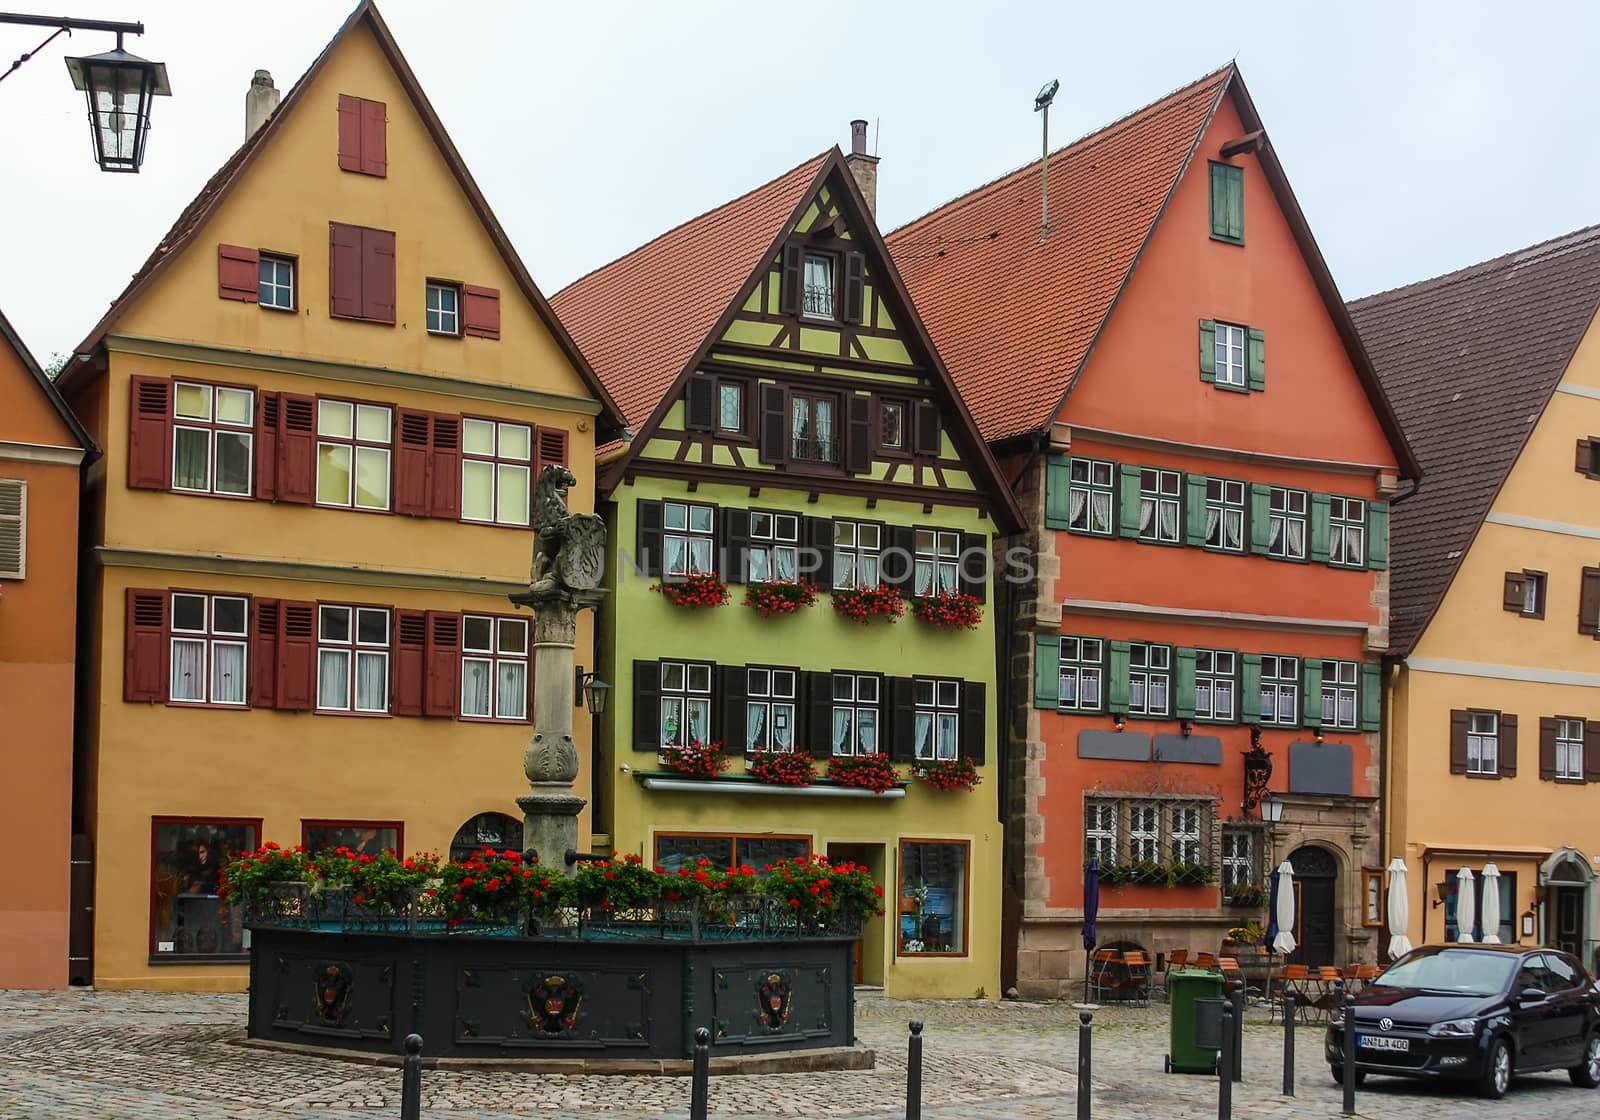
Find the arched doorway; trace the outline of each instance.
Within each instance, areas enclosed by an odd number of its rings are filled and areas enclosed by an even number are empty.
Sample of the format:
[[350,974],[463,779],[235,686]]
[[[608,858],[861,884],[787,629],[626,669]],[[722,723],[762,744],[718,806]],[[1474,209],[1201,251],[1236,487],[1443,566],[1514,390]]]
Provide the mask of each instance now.
[[1298,948],[1288,958],[1290,962],[1312,966],[1336,964],[1336,911],[1338,864],[1334,855],[1326,849],[1308,845],[1295,850],[1288,856],[1294,872],[1297,919],[1295,933]]
[[522,851],[523,829],[522,822],[506,814],[489,811],[471,818],[460,827],[450,843],[449,858],[456,861],[464,860],[483,847]]
[[1540,885],[1546,888],[1545,943],[1572,954],[1583,961],[1587,930],[1586,916],[1590,908],[1590,894],[1597,877],[1585,855],[1572,847],[1558,849],[1540,868]]

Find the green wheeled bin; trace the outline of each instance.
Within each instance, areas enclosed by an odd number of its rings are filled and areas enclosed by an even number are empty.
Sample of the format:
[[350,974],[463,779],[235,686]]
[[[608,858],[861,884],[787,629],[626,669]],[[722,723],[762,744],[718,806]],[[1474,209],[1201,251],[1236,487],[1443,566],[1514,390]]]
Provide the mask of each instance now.
[[1196,969],[1182,969],[1170,973],[1167,978],[1170,1010],[1170,1048],[1165,1067],[1167,1072],[1215,1074],[1221,1045],[1221,1013],[1224,1002],[1224,981],[1221,973]]

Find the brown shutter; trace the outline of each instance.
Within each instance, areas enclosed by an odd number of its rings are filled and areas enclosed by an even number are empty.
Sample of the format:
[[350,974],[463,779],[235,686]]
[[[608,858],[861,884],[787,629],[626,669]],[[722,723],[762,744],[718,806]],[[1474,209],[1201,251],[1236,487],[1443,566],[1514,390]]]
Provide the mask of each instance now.
[[500,294],[498,289],[467,284],[462,287],[462,311],[463,331],[466,335],[489,339],[499,339],[501,329]]
[[802,269],[802,250],[798,244],[787,244],[782,248],[779,312],[784,315],[798,315],[801,309],[803,280]]
[[989,540],[982,534],[962,533],[961,538],[961,552],[959,569],[959,589],[966,594],[974,596],[981,602],[985,600],[987,586],[990,576]]
[[660,500],[639,500],[636,507],[636,540],[637,554],[634,559],[635,565],[647,577],[661,575],[663,571],[664,553],[664,507]]
[[686,430],[710,430],[714,426],[716,401],[715,382],[712,377],[692,373],[685,386],[684,395],[685,408],[684,421]]
[[456,714],[459,694],[461,615],[451,612],[428,611],[426,615],[427,630],[425,652],[424,711],[425,715],[451,717]]
[[1499,715],[1498,774],[1502,777],[1515,777],[1517,772],[1518,718],[1515,714],[1503,713]]
[[1591,783],[1600,782],[1600,721],[1585,721],[1583,762],[1584,780]]
[[1597,618],[1600,618],[1600,568],[1583,567],[1581,577],[1580,599],[1578,629],[1580,633],[1595,635],[1597,626]]
[[261,708],[276,708],[277,690],[278,649],[281,609],[279,599],[255,598],[251,601],[249,705]]
[[538,454],[536,476],[548,465],[568,465],[568,452],[569,432],[563,428],[539,426],[536,432]]
[[964,681],[961,685],[961,753],[977,766],[986,763],[986,748],[989,729],[986,707],[986,685],[981,682]]
[[864,303],[864,255],[859,252],[847,252],[844,256],[844,321],[851,323],[859,323],[863,321]]
[[359,318],[363,317],[362,252],[362,227],[330,221],[329,269],[330,316],[341,318]]
[[432,420],[431,470],[432,480],[432,491],[430,496],[429,515],[437,518],[459,519],[461,507],[461,416],[434,413]]
[[311,710],[316,704],[316,604],[308,602],[284,601],[280,602],[277,675],[276,686],[277,708],[287,710]]
[[278,458],[277,446],[281,402],[278,392],[258,391],[254,433],[255,498],[272,502],[278,497],[276,485]]
[[1525,578],[1522,572],[1506,572],[1504,576],[1503,599],[1504,610],[1521,614],[1524,604]]
[[739,507],[727,507],[721,511],[720,524],[722,535],[722,554],[719,569],[724,580],[730,583],[743,582],[747,579],[748,556],[751,545],[750,527],[751,521],[750,510]]
[[633,750],[656,753],[660,745],[660,664],[653,660],[635,660],[633,664]]
[[803,746],[808,743],[813,757],[820,760],[826,760],[832,758],[832,720],[833,674],[827,671],[809,671],[802,673],[805,721],[798,742]]
[[316,466],[315,412],[316,401],[313,397],[282,393],[280,397],[276,486],[278,500],[306,504],[314,501]]
[[169,617],[168,612],[169,596],[164,590],[129,588],[126,593],[124,700],[131,702],[164,702],[168,695]]
[[894,555],[880,558],[880,582],[885,585],[898,588],[904,594],[909,595],[915,587],[915,529],[907,526],[889,525],[886,530],[888,548]]
[[252,303],[259,302],[259,252],[254,249],[224,244],[218,244],[218,274],[220,298]]
[[1557,719],[1550,717],[1541,717],[1539,723],[1539,775],[1541,780],[1552,781],[1556,779],[1557,771]]
[[394,512],[423,518],[429,514],[429,474],[431,413],[401,408],[397,412],[398,435],[395,460]]
[[768,463],[783,463],[786,458],[785,452],[787,428],[786,421],[785,394],[783,388],[777,385],[761,385],[760,389],[759,460]]
[[164,490],[169,488],[172,438],[171,409],[172,383],[166,379],[134,376],[130,380],[130,423],[127,485],[131,488]]
[[717,708],[719,725],[715,733],[720,735],[724,754],[739,755],[744,754],[748,733],[747,710],[747,673],[744,665],[721,666],[716,669],[718,691]]
[[362,111],[362,99],[341,93],[338,100],[338,166],[344,170],[358,172],[363,170],[361,155]]
[[361,275],[361,317],[371,321],[391,324],[395,322],[396,288],[395,232],[378,229],[361,229],[362,270]]
[[1449,733],[1449,771],[1454,774],[1466,774],[1468,769],[1468,757],[1467,740],[1470,714],[1464,710],[1452,710],[1450,714]]
[[889,677],[884,680],[889,702],[887,714],[889,726],[890,756],[895,761],[915,761],[915,680],[907,677]]
[[395,645],[391,668],[391,709],[395,716],[420,716],[424,714],[424,684],[426,672],[426,647],[427,625],[426,611],[396,609],[395,614]]
[[386,108],[384,102],[360,99],[360,169],[363,173],[382,177],[386,176],[387,163],[386,156]]
[[1578,439],[1576,445],[1575,470],[1579,473],[1591,478],[1595,477],[1594,465],[1593,442],[1589,439]]
[[871,467],[872,430],[871,426],[872,400],[869,394],[853,393],[846,397],[847,421],[844,462],[845,469],[850,473],[857,474],[868,472]]
[[939,408],[930,402],[917,402],[914,407],[914,450],[917,455],[937,456],[941,449]]

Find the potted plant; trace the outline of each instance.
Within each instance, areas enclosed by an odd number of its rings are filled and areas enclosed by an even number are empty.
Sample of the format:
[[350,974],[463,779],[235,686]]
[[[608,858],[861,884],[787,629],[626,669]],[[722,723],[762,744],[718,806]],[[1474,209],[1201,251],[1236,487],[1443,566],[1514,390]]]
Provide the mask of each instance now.
[[873,585],[836,589],[830,594],[835,610],[852,621],[865,625],[880,621],[895,622],[904,611],[904,599],[897,589],[883,584]]
[[975,765],[970,759],[958,758],[946,760],[924,760],[917,763],[914,772],[916,778],[934,789],[943,791],[972,790],[982,781]]
[[912,599],[912,612],[917,619],[936,628],[950,630],[974,629],[981,625],[983,614],[983,604],[974,596],[955,589],[951,589],[923,596],[918,596]]
[[774,579],[747,584],[744,600],[745,605],[751,607],[764,617],[795,614],[815,601],[816,593],[815,586],[810,581],[798,579]]
[[791,753],[764,753],[756,756],[747,764],[747,772],[762,783],[796,787],[810,785],[816,777],[812,758],[807,754]]
[[1195,864],[1175,863],[1168,869],[1168,886],[1199,886],[1213,883],[1216,877],[1215,872],[1209,867]]
[[1247,909],[1254,909],[1259,908],[1267,902],[1267,893],[1262,887],[1245,884],[1236,884],[1229,888],[1224,901],[1229,907]]
[[688,608],[706,607],[713,608],[725,605],[730,597],[726,584],[714,573],[692,573],[685,576],[668,578],[652,586],[651,590],[661,593],[672,605]]
[[900,775],[889,758],[881,754],[866,755],[836,757],[831,760],[828,770],[829,779],[842,785],[869,789],[879,794],[897,786]]
[[688,746],[681,748],[666,748],[660,752],[660,761],[664,769],[689,777],[704,779],[713,779],[727,769],[728,761],[720,742],[704,743],[693,739]]

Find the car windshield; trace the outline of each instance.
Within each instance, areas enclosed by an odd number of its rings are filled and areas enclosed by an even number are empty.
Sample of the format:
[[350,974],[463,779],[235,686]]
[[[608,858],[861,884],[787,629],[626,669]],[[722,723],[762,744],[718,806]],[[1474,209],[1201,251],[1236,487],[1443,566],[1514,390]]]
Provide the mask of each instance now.
[[1503,954],[1455,950],[1446,950],[1441,952],[1411,957],[1394,964],[1374,982],[1378,985],[1403,988],[1419,988],[1437,991],[1483,996],[1498,994],[1505,991],[1518,963],[1517,957]]

